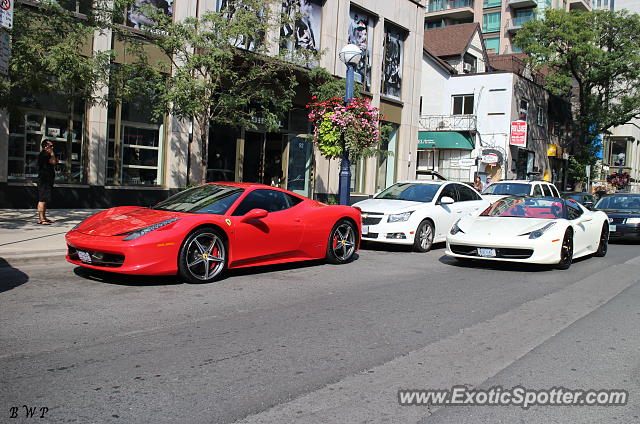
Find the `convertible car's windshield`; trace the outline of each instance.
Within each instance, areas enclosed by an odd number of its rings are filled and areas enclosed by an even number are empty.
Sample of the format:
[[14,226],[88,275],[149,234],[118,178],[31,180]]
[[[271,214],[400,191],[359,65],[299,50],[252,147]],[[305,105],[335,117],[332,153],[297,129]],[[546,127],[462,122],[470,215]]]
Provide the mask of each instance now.
[[235,201],[244,191],[244,189],[230,186],[213,184],[208,184],[191,188],[183,191],[153,206],[152,209],[191,213],[197,213],[216,214],[221,215],[225,213]]
[[511,195],[524,196],[529,195],[530,185],[523,183],[496,183],[487,187],[482,193],[488,195]]
[[606,196],[600,199],[595,206],[596,209],[624,210],[640,210],[640,195],[628,194],[630,195],[620,195]]
[[541,198],[533,198],[511,197],[497,201],[482,212],[480,216],[501,217],[516,217],[527,218],[552,219],[563,218],[565,215],[565,203],[558,200]]
[[396,183],[375,196],[375,199],[381,199],[402,200],[422,202],[428,203],[432,201],[440,186],[438,184],[404,183]]

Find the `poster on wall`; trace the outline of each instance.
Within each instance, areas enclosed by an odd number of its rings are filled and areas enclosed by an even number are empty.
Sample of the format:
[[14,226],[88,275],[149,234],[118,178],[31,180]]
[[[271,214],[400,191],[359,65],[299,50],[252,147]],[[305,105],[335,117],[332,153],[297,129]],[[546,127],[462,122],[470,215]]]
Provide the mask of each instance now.
[[306,0],[282,0],[282,13],[290,19],[281,26],[280,35],[280,44],[281,48],[291,51],[306,50],[316,53],[320,51],[320,34],[322,11],[322,7],[320,1]]
[[355,81],[362,84],[365,91],[371,91],[371,55],[373,39],[373,32],[374,18],[356,9],[352,9],[349,14],[348,43],[359,46],[363,53],[359,63],[355,71]]
[[517,121],[513,121],[511,124],[510,145],[525,148],[527,144],[527,122],[519,120]]
[[150,6],[155,8],[169,16],[173,16],[173,4],[174,0],[135,0],[132,7],[127,10],[126,23],[127,25],[136,29],[144,29],[147,27],[153,26],[156,22],[145,14],[145,10]]
[[384,50],[383,68],[382,77],[382,93],[383,95],[399,99],[401,98],[402,78],[403,55],[404,45],[404,34],[400,31],[391,27],[385,27]]

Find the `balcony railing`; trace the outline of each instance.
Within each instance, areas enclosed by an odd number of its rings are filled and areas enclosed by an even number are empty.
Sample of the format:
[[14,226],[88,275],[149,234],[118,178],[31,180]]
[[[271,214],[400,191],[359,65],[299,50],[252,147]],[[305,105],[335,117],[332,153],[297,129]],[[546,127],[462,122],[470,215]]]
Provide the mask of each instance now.
[[473,8],[473,0],[433,0],[429,2],[428,12],[437,12],[445,10],[467,7]]
[[477,125],[477,119],[476,115],[422,115],[419,119],[419,124],[420,130],[427,131],[476,131]]
[[525,23],[534,19],[535,19],[535,16],[531,15],[532,16],[526,16],[518,17],[511,19],[507,20],[507,22],[505,28],[508,31],[520,29],[524,24]]

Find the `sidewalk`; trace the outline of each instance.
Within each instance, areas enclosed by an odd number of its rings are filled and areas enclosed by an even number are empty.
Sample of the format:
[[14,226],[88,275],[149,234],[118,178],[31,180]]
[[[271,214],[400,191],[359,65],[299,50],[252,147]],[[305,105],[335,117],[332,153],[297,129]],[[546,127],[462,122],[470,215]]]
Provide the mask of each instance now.
[[8,264],[14,266],[44,262],[60,259],[62,261],[66,252],[66,246],[64,235],[75,225],[87,217],[100,211],[100,209],[52,209],[47,211],[47,217],[55,222],[51,225],[38,225],[37,211],[33,209],[0,209],[0,266]]

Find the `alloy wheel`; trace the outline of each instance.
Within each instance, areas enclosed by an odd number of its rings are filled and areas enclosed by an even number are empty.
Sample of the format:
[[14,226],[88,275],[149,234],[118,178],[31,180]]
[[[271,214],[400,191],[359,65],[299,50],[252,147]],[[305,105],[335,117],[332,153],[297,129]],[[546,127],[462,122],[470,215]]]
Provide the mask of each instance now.
[[335,228],[332,237],[332,250],[336,258],[343,262],[347,261],[353,254],[355,250],[355,234],[352,225],[346,222],[343,222]]
[[207,281],[212,279],[218,275],[224,268],[226,252],[223,241],[215,234],[206,232],[197,235],[187,246],[187,257],[186,255],[187,268],[190,274],[197,279],[203,281]]

